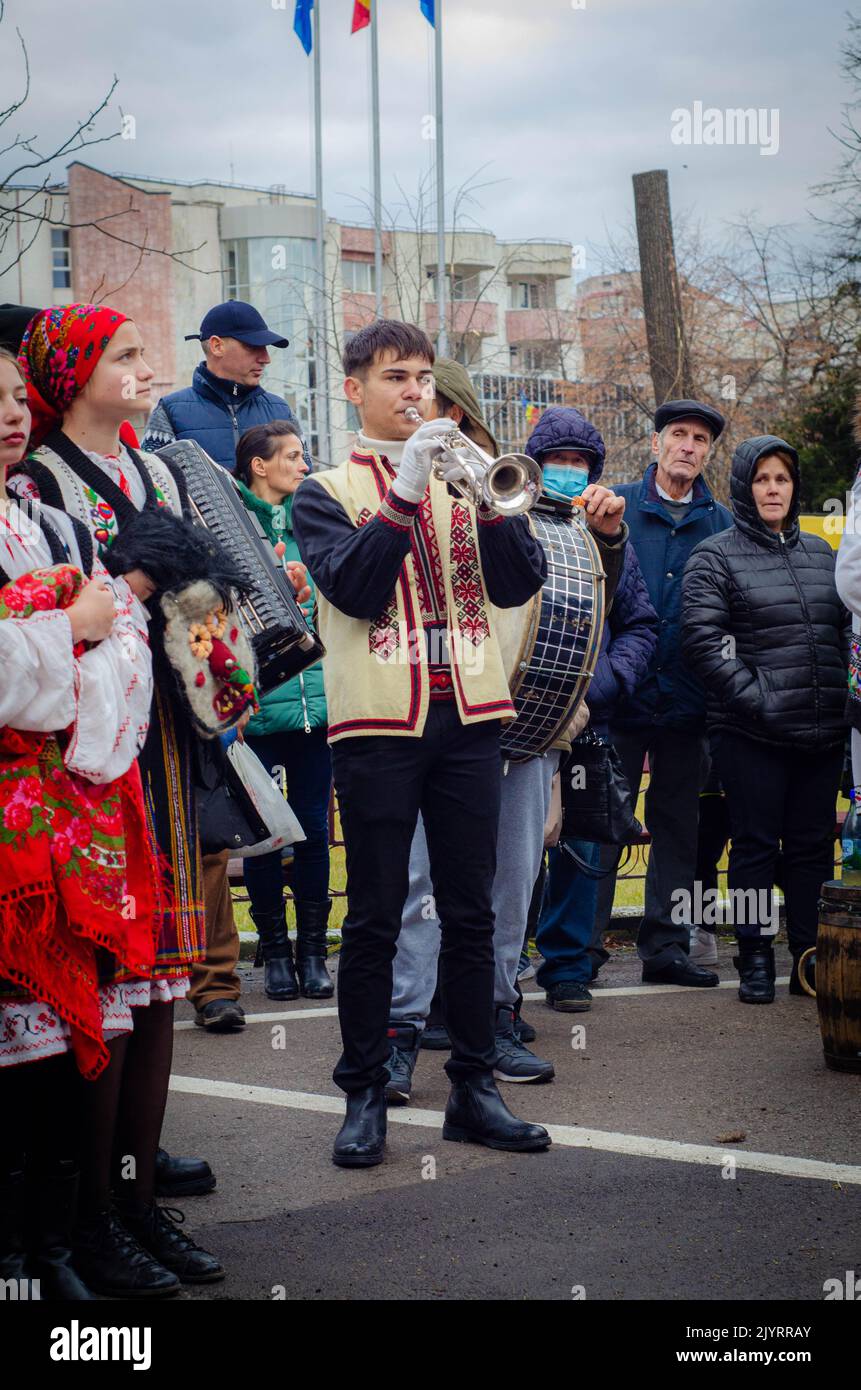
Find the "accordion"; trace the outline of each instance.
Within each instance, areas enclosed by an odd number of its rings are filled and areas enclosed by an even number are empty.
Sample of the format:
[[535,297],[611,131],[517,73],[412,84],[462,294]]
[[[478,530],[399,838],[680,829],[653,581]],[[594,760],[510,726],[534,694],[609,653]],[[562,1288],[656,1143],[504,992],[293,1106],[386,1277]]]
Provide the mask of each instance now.
[[295,598],[293,587],[256,517],[245,506],[231,475],[206,454],[195,440],[180,440],[155,451],[182,478],[188,491],[192,521],[210,531],[248,578],[247,597],[237,599],[237,614],[256,655],[258,692],[265,694],[306,669],[324,655],[323,643],[309,626]]

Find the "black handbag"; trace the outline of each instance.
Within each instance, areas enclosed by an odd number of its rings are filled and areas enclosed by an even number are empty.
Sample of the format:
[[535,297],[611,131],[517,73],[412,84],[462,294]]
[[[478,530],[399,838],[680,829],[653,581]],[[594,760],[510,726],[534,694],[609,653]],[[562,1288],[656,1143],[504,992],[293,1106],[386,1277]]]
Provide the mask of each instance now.
[[215,854],[227,849],[235,852],[243,847],[257,844],[268,838],[271,832],[261,817],[218,739],[197,738],[193,740],[193,776],[197,805],[201,850],[203,854]]
[[642,828],[635,815],[635,803],[618,755],[612,744],[603,740],[594,732],[588,729],[572,743],[572,749],[561,768],[563,819],[561,839],[583,840],[603,845],[618,846],[629,844],[639,836]]

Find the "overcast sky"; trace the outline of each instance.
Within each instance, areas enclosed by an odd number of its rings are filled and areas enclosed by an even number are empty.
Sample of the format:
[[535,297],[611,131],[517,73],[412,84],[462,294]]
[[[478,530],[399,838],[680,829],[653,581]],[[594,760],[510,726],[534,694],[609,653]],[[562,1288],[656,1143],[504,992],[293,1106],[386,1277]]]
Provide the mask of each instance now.
[[[827,129],[837,130],[848,88],[838,72],[847,0],[444,0],[446,183],[450,196],[471,177],[483,185],[465,214],[503,237],[564,237],[578,244],[602,244],[632,217],[631,173],[668,167],[674,213],[699,216],[716,227],[752,210],[764,221],[795,225],[809,239],[810,186],[833,170],[839,150]],[[98,146],[79,157],[104,170],[192,180],[210,178],[312,191],[311,64],[292,31],[294,0],[8,0],[0,35],[0,81],[3,105],[23,84],[13,27],[20,26],[29,48],[33,88],[18,129],[55,141],[104,94],[115,72],[120,85],[104,131],[119,123],[119,109],[135,118],[136,138]],[[349,35],[353,0],[321,0],[324,122],[324,187],[327,212],[344,220],[366,221],[369,181],[369,31]],[[384,203],[392,210],[401,199],[397,182],[413,196],[432,159],[426,118],[432,111],[432,33],[415,0],[375,0],[379,5]],[[672,112],[697,102],[708,108],[762,107],[773,155],[761,154],[759,147],[672,143]]]

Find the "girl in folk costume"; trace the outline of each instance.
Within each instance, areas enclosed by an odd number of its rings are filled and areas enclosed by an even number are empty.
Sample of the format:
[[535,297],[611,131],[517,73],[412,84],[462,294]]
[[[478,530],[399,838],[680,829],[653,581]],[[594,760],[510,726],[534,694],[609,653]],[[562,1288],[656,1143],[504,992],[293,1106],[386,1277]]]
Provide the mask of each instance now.
[[91,1086],[105,1072],[110,1055],[106,1040],[129,1032],[138,985],[119,981],[151,973],[157,927],[155,866],[150,856],[137,754],[147,735],[153,681],[144,610],[127,582],[110,578],[93,556],[89,534],[56,510],[17,503],[6,491],[5,474],[24,454],[30,424],[26,386],[13,356],[0,349],[0,732],[0,1149],[0,1279],[38,1279],[42,1298],[85,1300],[91,1297],[72,1265],[70,1248],[78,1182],[75,1067]]
[[[161,916],[150,1007],[137,1013],[134,1031],[113,1058],[108,1082],[90,1103],[104,1110],[90,1130],[105,1132],[115,1120],[114,1156],[101,1145],[89,1155],[85,1167],[86,1218],[78,1232],[76,1259],[89,1284],[99,1292],[131,1296],[174,1291],[178,1282],[209,1282],[225,1277],[220,1263],[186,1236],[154,1201],[156,1155],[167,1095],[172,1053],[174,1000],[187,992],[190,966],[206,953],[200,853],[192,775],[197,736],[165,655],[162,623],[151,626],[155,687],[150,730],[140,761],[148,823],[155,848],[169,866],[170,906]],[[10,484],[20,496],[56,506],[87,527],[100,553],[107,558],[117,537],[124,549],[136,525],[147,527],[158,508],[181,517],[188,504],[184,484],[160,459],[120,443],[121,424],[131,413],[147,413],[151,404],[149,386],[154,374],[145,361],[137,325],[113,309],[80,304],[43,310],[33,319],[23,340],[20,357],[34,416],[28,461]],[[110,1204],[112,1186],[117,1196],[116,1208]]]

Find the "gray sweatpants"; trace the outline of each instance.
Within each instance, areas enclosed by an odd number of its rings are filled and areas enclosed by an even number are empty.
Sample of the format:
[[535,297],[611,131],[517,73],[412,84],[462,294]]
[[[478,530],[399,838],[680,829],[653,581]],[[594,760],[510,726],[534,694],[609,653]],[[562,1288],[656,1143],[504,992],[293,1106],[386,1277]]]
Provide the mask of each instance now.
[[[543,855],[544,827],[549,810],[552,778],[560,763],[557,750],[521,763],[501,764],[502,792],[497,851],[497,867],[493,885],[495,979],[494,990],[495,1008],[517,1003],[515,984],[530,902]],[[441,934],[435,911],[424,828],[420,817],[412,845],[409,869],[409,894],[405,904],[393,972],[392,1022],[410,1018],[424,1025],[436,987]]]

